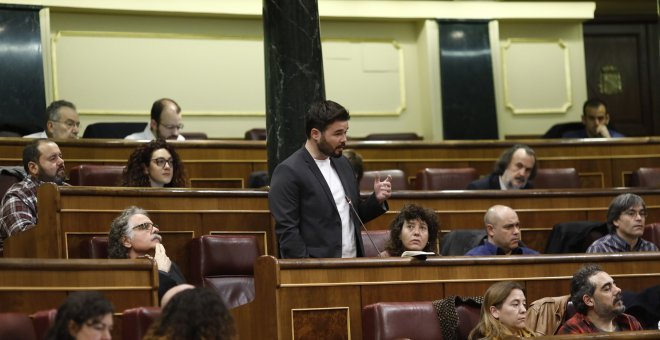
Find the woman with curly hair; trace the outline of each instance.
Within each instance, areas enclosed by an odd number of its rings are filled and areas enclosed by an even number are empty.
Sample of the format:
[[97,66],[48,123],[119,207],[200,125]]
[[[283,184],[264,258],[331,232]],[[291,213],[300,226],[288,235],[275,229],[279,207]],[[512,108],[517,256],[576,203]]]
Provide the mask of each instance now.
[[235,331],[232,317],[218,293],[212,288],[195,288],[181,291],[172,297],[162,310],[161,316],[151,325],[143,339],[144,340],[228,340],[233,339]]
[[499,339],[525,337],[534,337],[535,335],[526,325],[526,301],[524,289],[518,282],[512,281],[502,281],[491,285],[486,291],[480,313],[480,321],[474,329],[469,334],[468,339],[472,340],[483,339]]
[[390,224],[390,236],[385,249],[380,255],[381,257],[400,256],[405,251],[418,251],[435,252],[435,247],[439,225],[437,217],[434,211],[414,204],[410,204],[404,206],[400,212]]
[[98,339],[111,339],[111,333],[113,326],[113,307],[111,303],[103,297],[101,293],[94,291],[83,291],[70,294],[64,303],[58,308],[54,323],[48,331],[46,335],[45,339],[50,340],[67,340]]
[[162,139],[157,139],[138,147],[130,156],[126,167],[123,173],[122,186],[133,187],[189,187],[188,180],[181,160],[174,147]]

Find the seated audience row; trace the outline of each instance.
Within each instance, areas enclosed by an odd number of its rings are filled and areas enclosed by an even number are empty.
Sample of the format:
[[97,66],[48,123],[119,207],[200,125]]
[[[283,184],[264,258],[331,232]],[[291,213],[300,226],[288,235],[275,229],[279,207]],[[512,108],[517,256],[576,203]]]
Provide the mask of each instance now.
[[[162,98],[155,101],[152,106],[150,113],[150,121],[143,132],[139,132],[128,135],[124,139],[140,140],[168,139],[181,141],[186,139],[180,133],[184,126],[181,113],[181,109],[178,103],[171,99],[167,98]],[[80,117],[74,104],[65,100],[58,100],[51,103],[46,109],[46,113],[45,130],[24,136],[26,138],[78,139],[80,124]]]
[[[0,219],[0,242],[15,233],[26,230],[36,224],[37,209],[36,200],[36,188],[44,181],[63,184],[64,164],[59,147],[54,142],[47,140],[37,140],[24,147],[24,160],[25,170],[30,174],[27,178],[11,187],[3,199],[2,212]],[[178,155],[171,145],[160,139],[139,146],[131,156],[124,173],[123,185],[140,186],[157,186],[174,187],[187,184],[186,174]],[[623,194],[613,200],[608,211],[608,223],[611,233],[594,243],[586,252],[637,251],[657,251],[657,246],[640,238],[644,231],[646,208],[644,201],[639,196],[632,194]],[[509,207],[497,205],[490,208],[484,217],[484,222],[488,236],[479,247],[469,251],[466,255],[492,255],[500,253],[508,254],[513,253],[533,254],[537,252],[520,245],[521,240],[519,221],[516,213]],[[426,244],[422,249],[431,249],[435,244],[436,233],[427,231]],[[407,249],[392,245],[387,251],[399,255]],[[395,235],[393,243],[401,238]],[[394,219],[393,224],[400,223]],[[351,207],[350,202],[346,209]],[[412,235],[416,238],[420,235]]]
[[[503,152],[495,163],[493,172],[488,175],[478,179],[475,168],[448,169],[443,172],[438,169],[423,169],[417,175],[416,180],[418,189],[428,188],[432,176],[443,182],[443,189],[460,190],[507,190],[530,189],[534,188],[534,180],[538,172],[538,166],[535,151],[529,146],[522,144],[517,144],[503,151]],[[540,180],[539,187],[546,188],[552,188],[558,185],[569,187],[579,187],[579,178],[577,172],[572,168],[565,169],[548,169]],[[364,173],[361,155],[352,150],[345,150],[344,155],[349,159],[359,184],[363,180]],[[389,172],[398,174],[398,187],[393,187],[398,190],[406,189],[407,185],[404,173],[400,170],[383,170],[383,176]],[[433,170],[437,171],[435,175],[429,174]],[[559,179],[553,179],[560,175]],[[377,171],[367,172],[372,173]]]
[[[144,131],[131,134],[125,137],[126,139],[139,140],[153,140],[159,138],[165,139],[186,140],[179,132],[184,128],[181,112],[181,106],[170,98],[160,98],[153,103],[150,113],[150,120]],[[45,130],[24,136],[24,137],[31,138],[77,139],[80,125],[79,115],[74,104],[65,100],[58,100],[51,103],[46,109],[46,115]],[[598,98],[590,98],[583,105],[582,123],[585,129],[566,131],[562,133],[561,138],[615,138],[624,136],[608,127],[610,119],[606,103]]]
[[[622,291],[610,276],[597,265],[585,265],[575,273],[571,282],[569,299],[576,312],[565,321],[557,330],[556,334],[578,334],[603,332],[636,331],[642,330],[642,326],[634,316],[624,313],[626,307],[623,302]],[[496,283],[489,287],[483,298],[480,321],[469,335],[470,340],[483,339],[502,339],[509,336],[518,337],[533,337],[539,335],[551,335],[555,332],[548,334],[536,333],[536,329],[529,329],[530,325],[538,326],[545,332],[547,328],[556,329],[556,325],[546,325],[547,320],[539,320],[545,316],[534,313],[529,321],[524,288],[515,281],[506,281]],[[564,309],[558,313],[564,314]],[[552,320],[556,320],[552,314]]]
[[[212,289],[183,285],[171,289],[168,293],[168,300],[163,305],[158,317],[150,326],[142,339],[173,339],[188,340],[216,339],[221,340],[232,339],[236,333],[232,316],[217,293]],[[57,310],[53,324],[49,328],[45,338],[49,340],[82,340],[99,339],[104,340],[112,338],[114,306],[103,295],[95,291],[81,291],[72,293]],[[124,330],[125,335],[131,330]]]
[[[658,251],[658,247],[653,243],[642,238],[645,226],[646,208],[644,200],[638,195],[627,193],[615,197],[610,204],[607,215],[608,234],[594,241],[587,249],[586,253],[609,253],[639,251]],[[385,249],[379,256],[399,256],[406,251],[421,251],[432,252],[436,241],[439,224],[437,217],[433,211],[410,203],[404,207],[389,225],[390,236]],[[526,247],[522,242],[520,222],[516,212],[509,207],[501,205],[494,205],[488,209],[484,217],[484,223],[486,230],[486,235],[477,246],[469,250],[465,255],[470,256],[534,254],[540,252]],[[473,239],[452,240],[452,242],[472,243]]]
[[[2,199],[0,222],[0,252],[3,248],[3,243],[5,239],[16,233],[24,231],[37,224],[37,188],[44,182],[51,182],[61,185],[69,185],[64,182],[66,174],[63,156],[58,145],[53,141],[46,139],[37,139],[27,144],[23,151],[23,166],[27,176],[20,182],[16,183],[9,188]],[[190,186],[180,158],[172,146],[159,139],[142,145],[137,148],[130,157],[127,165],[124,170],[122,184],[126,186],[155,187],[183,187]]]

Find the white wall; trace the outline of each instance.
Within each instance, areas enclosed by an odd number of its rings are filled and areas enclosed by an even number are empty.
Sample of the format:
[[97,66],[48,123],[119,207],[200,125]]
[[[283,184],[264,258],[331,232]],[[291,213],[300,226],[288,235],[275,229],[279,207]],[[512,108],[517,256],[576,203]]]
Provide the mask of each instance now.
[[581,23],[576,21],[555,23],[531,22],[514,22],[500,21],[491,23],[491,45],[493,56],[494,77],[496,92],[499,133],[502,139],[505,135],[527,134],[542,134],[556,123],[566,121],[580,121],[582,103],[587,99],[585,62]]

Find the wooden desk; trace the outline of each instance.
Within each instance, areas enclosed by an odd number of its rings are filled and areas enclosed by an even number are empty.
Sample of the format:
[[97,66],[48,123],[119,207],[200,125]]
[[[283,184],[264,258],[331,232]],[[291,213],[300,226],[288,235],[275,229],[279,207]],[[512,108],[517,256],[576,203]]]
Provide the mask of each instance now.
[[115,310],[120,312],[125,309],[141,306],[158,306],[158,276],[156,267],[147,260],[140,260],[42,259],[18,259],[0,258],[0,312],[17,312],[32,313],[36,311],[57,308],[65,299],[70,292],[86,290],[96,290],[101,292],[113,303]]
[[120,338],[121,330],[122,313],[125,309],[143,306],[158,306],[158,274],[156,266],[147,260],[141,260],[41,259],[16,259],[0,258],[0,312],[19,312],[30,314],[40,311],[58,308],[72,292],[93,290],[101,292],[113,305],[115,311],[113,337]]
[[[252,315],[251,319],[238,319],[238,328],[241,339],[301,339],[321,330],[328,338],[345,339],[360,339],[362,335],[361,309],[366,305],[383,301],[429,301],[453,295],[469,296],[482,294],[494,282],[505,280],[515,280],[525,285],[528,301],[533,301],[542,297],[568,294],[573,273],[584,263],[596,263],[617,280],[619,286],[627,290],[638,291],[660,282],[660,253],[628,253],[611,255],[575,254],[560,256],[550,255],[503,257],[436,257],[421,261],[409,258],[367,259],[325,259],[279,260],[269,256],[260,256],[255,267],[256,299],[251,303],[237,308],[237,314]],[[259,327],[254,327],[252,320],[259,320]]]
[[[583,188],[605,188],[626,186],[631,173],[639,167],[660,167],[660,137],[644,137],[603,140],[523,140],[536,151],[540,167],[548,168],[559,167],[572,167],[577,168]],[[495,161],[503,150],[516,143],[515,141],[452,141],[434,142],[412,141],[350,141],[347,146],[356,150],[364,157],[364,170],[403,169],[412,181],[418,170],[428,167],[475,167],[482,176],[491,172]],[[196,141],[172,142],[183,161],[194,187],[235,188],[244,188],[252,171],[267,170],[267,154],[265,141],[208,140]],[[87,139],[83,140],[57,140],[68,168],[81,164],[103,164],[124,165],[132,151],[143,142],[120,140],[104,140]],[[21,138],[0,138],[0,165],[21,165],[23,147],[30,140]]]

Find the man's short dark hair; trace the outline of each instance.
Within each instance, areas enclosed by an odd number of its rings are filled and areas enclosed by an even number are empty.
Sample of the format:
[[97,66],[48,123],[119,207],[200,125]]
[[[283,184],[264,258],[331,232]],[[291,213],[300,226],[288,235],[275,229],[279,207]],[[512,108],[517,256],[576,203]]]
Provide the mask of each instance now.
[[50,141],[47,139],[36,139],[26,145],[23,151],[23,163],[24,169],[28,175],[30,174],[29,167],[29,162],[33,162],[40,165],[39,160],[41,153],[38,147],[42,144]]
[[335,102],[328,100],[313,103],[307,113],[306,118],[306,132],[307,138],[311,137],[311,130],[315,128],[323,133],[328,126],[336,121],[346,121],[350,120],[349,112],[341,105]]
[[612,200],[609,206],[607,214],[607,225],[611,233],[615,232],[617,227],[614,225],[614,221],[618,219],[623,212],[636,206],[642,206],[643,209],[647,209],[644,200],[639,196],[635,194],[629,193],[619,195]]
[[179,113],[181,112],[181,109],[178,103],[173,100],[169,98],[162,98],[155,101],[152,106],[150,114],[151,119],[157,121],[155,122],[160,123],[160,120],[161,114],[167,102],[170,102],[174,104],[176,108],[176,112]]
[[601,105],[605,107],[606,113],[607,111],[607,107],[606,103],[602,100],[598,98],[590,98],[583,104],[582,113],[583,111],[583,116],[586,116],[586,109],[588,108],[592,108],[596,109]]
[[538,164],[534,150],[528,146],[523,144],[516,144],[511,147],[503,152],[498,159],[495,164],[494,173],[501,176],[505,171],[509,165],[512,159],[514,153],[519,149],[525,150],[526,154],[534,157],[534,165],[530,174],[529,179],[533,179],[536,175],[537,171],[537,164]]
[[593,264],[588,264],[581,267],[573,276],[571,283],[571,287],[570,300],[575,308],[576,311],[582,314],[586,315],[588,311],[588,307],[584,302],[583,297],[584,295],[593,296],[596,288],[594,284],[590,280],[590,278],[598,273],[603,271],[600,266]]
[[64,100],[53,101],[46,109],[46,112],[47,120],[57,122],[60,118],[59,109],[63,107],[67,107],[76,110],[76,108],[74,104],[68,101]]

